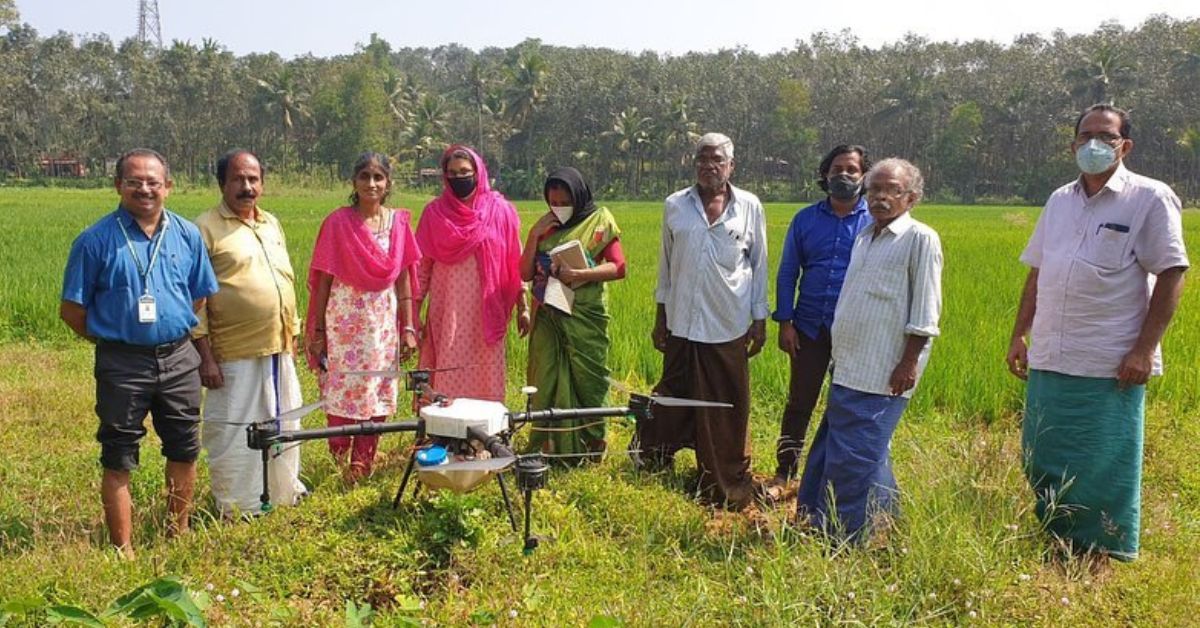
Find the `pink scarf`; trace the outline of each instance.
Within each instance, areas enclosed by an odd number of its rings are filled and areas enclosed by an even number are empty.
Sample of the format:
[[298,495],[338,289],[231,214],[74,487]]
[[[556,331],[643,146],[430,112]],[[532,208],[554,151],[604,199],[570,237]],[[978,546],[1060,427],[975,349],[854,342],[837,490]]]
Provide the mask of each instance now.
[[[416,269],[421,253],[410,226],[411,219],[409,210],[395,209],[392,222],[389,250],[385,253],[375,240],[374,235],[352,207],[343,207],[330,214],[321,225],[315,244],[307,281],[310,295],[314,292],[320,273],[328,274],[340,281],[363,291],[378,292],[391,288],[403,270],[408,272],[412,295],[417,295],[419,291]],[[314,320],[310,309],[305,331],[311,334]],[[415,310],[413,320],[417,320]]]
[[477,186],[469,206],[456,197],[450,187],[443,168],[443,192],[426,206],[416,231],[416,241],[422,253],[438,263],[455,264],[474,254],[478,264],[482,296],[482,321],[485,340],[491,345],[504,338],[511,313],[521,292],[519,222],[515,208],[499,193],[491,189],[485,163],[477,153],[466,146],[454,145],[447,149],[445,156],[460,148],[470,154],[475,165]]

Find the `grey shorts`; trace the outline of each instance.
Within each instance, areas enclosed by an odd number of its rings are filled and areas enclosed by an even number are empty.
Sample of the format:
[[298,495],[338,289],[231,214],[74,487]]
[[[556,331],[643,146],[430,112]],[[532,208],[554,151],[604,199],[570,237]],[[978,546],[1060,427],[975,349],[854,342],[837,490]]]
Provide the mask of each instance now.
[[146,435],[145,418],[149,412],[155,430],[162,442],[161,455],[174,462],[195,462],[200,452],[199,428],[201,395],[201,384],[198,369],[201,359],[192,344],[186,337],[179,341],[155,347],[145,347],[100,341],[95,349],[96,411],[100,423],[96,438],[101,445],[101,463],[105,469],[121,471],[136,469],[139,464],[139,441]]

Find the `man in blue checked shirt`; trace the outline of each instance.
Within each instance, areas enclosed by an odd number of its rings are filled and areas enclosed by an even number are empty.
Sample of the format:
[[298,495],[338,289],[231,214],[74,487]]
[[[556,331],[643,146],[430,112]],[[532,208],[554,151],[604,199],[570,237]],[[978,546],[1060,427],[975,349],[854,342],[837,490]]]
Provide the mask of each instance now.
[[198,322],[196,313],[218,286],[197,227],[163,207],[172,187],[167,161],[155,151],[137,148],[122,155],[116,165],[115,189],[121,197],[119,207],[76,237],[65,268],[60,316],[77,335],[95,343],[96,410],[103,471],[101,494],[110,540],[123,556],[132,558],[130,472],[139,466],[139,442],[146,433],[144,418],[150,413],[165,456],[169,514],[168,531],[172,535],[186,532],[195,482],[195,462],[199,453],[200,359],[188,333]]
[[855,238],[859,231],[872,222],[863,193],[862,179],[871,164],[865,147],[845,144],[834,147],[819,163],[817,184],[829,194],[825,199],[796,212],[787,233],[776,281],[777,307],[772,318],[780,324],[779,348],[789,355],[791,364],[789,394],[782,418],[776,456],[776,474],[767,487],[767,497],[774,501],[782,499],[787,483],[797,475],[807,428],[829,366],[831,352],[830,329]]

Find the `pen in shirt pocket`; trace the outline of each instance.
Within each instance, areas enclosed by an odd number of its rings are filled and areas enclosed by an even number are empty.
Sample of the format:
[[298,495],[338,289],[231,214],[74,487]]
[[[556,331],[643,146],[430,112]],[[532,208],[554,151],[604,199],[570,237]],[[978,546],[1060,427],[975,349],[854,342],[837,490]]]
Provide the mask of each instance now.
[[1096,234],[1099,234],[1101,229],[1108,229],[1122,233],[1128,233],[1130,229],[1128,225],[1126,225],[1115,223],[1102,223],[1097,227]]

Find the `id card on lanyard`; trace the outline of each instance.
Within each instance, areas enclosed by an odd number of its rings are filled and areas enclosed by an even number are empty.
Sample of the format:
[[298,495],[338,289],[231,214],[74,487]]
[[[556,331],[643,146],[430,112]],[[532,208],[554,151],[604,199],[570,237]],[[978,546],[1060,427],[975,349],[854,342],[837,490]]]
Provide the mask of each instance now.
[[143,266],[127,230],[119,216],[116,219],[126,241],[128,249],[142,279],[143,293],[137,300],[136,312],[138,322],[142,324],[154,324],[157,320],[157,307],[155,297],[151,294],[150,285],[150,274],[157,260],[169,221],[164,213],[160,221],[160,226],[156,231],[147,266]]

